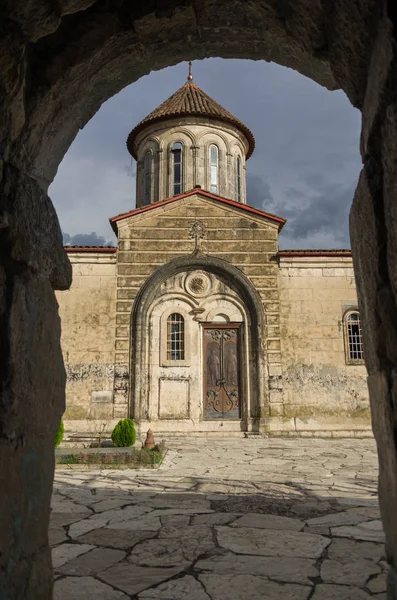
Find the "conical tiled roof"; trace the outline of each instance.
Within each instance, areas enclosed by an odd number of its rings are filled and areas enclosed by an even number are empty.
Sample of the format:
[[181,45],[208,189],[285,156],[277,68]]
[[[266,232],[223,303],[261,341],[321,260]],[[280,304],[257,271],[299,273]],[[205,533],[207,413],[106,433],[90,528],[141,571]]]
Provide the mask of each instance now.
[[184,85],[139,123],[130,133],[127,140],[127,147],[131,155],[136,158],[134,143],[137,136],[145,127],[155,122],[162,121],[172,118],[184,116],[196,116],[213,117],[233,125],[241,131],[247,139],[249,146],[247,154],[248,159],[254,150],[255,142],[253,134],[243,123],[204,92],[196,85],[192,81],[188,80]]

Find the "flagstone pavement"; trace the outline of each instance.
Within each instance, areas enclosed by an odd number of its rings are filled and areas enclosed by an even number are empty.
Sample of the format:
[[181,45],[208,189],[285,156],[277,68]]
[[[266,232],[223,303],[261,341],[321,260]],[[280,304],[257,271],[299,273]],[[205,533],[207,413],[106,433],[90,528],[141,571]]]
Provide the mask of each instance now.
[[168,453],[161,467],[155,470],[56,470],[50,534],[53,550],[54,600],[258,600],[345,600],[386,599],[386,567],[384,539],[377,503],[377,455],[374,441],[370,439],[327,440],[323,439],[206,439],[170,440]]

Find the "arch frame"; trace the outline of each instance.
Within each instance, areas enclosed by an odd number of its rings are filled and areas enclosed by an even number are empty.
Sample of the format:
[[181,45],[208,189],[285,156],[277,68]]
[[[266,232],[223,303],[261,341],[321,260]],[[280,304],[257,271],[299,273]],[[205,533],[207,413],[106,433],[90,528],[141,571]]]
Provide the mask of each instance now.
[[150,343],[146,335],[149,315],[156,300],[159,288],[167,279],[182,272],[200,270],[210,273],[228,285],[239,297],[250,319],[245,331],[248,341],[249,360],[252,364],[249,386],[251,393],[250,412],[245,414],[245,426],[247,431],[259,431],[266,428],[266,418],[269,414],[268,360],[266,349],[266,321],[264,308],[258,293],[248,278],[236,267],[225,261],[213,256],[199,253],[183,257],[179,257],[158,268],[143,284],[136,297],[131,311],[130,330],[130,355],[129,359],[130,373],[128,407],[129,415],[138,421],[149,420],[149,409],[147,402],[150,376],[147,361]]

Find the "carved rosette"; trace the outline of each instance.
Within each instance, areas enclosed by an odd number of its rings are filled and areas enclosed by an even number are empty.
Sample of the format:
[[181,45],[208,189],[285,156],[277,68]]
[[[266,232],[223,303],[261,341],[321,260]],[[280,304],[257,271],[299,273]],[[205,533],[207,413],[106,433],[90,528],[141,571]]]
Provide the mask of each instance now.
[[201,298],[206,297],[210,294],[212,287],[212,283],[211,279],[209,275],[203,271],[195,271],[188,274],[185,279],[184,286],[187,293],[191,296],[197,298]]

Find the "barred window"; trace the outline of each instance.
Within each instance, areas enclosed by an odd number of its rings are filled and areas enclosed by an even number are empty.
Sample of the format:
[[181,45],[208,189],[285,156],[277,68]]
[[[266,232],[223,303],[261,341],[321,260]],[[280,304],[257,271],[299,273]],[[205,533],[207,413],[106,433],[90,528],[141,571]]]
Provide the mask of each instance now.
[[172,313],[167,320],[167,360],[184,360],[185,356],[184,324],[184,318],[178,313]]
[[171,150],[173,158],[173,195],[177,195],[183,192],[183,146],[181,142],[175,142],[173,145]]
[[218,180],[219,182],[218,164],[219,160],[218,155],[218,147],[215,145],[210,145],[209,150],[210,179],[210,191],[213,193],[218,194]]
[[360,319],[360,314],[355,310],[354,312],[350,312],[345,315],[345,334],[346,356],[347,362],[350,363],[360,362],[364,359],[361,324]]

